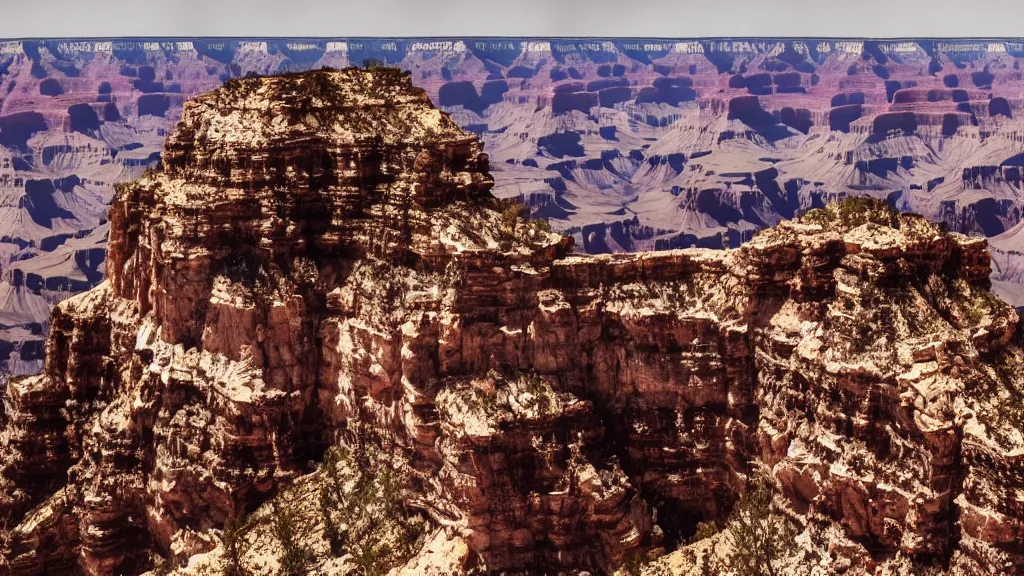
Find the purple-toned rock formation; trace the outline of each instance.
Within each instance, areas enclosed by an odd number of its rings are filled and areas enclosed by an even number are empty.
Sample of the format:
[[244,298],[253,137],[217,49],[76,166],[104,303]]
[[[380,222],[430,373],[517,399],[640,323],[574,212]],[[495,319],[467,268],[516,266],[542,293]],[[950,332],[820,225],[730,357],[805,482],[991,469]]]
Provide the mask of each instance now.
[[1020,227],[1024,137],[1021,127],[1024,47],[1020,41],[700,40],[449,39],[208,39],[33,41],[0,43],[0,351],[4,369],[17,375],[39,371],[52,303],[98,283],[106,273],[107,208],[115,182],[132,180],[159,161],[161,144],[181,114],[183,101],[238,76],[362,64],[398,66],[462,127],[479,135],[490,155],[496,196],[521,198],[557,231],[575,237],[577,250],[595,253],[689,247],[736,247],[756,231],[845,195],[868,195],[945,224],[949,229],[991,238],[995,291],[1015,305],[1024,304]]

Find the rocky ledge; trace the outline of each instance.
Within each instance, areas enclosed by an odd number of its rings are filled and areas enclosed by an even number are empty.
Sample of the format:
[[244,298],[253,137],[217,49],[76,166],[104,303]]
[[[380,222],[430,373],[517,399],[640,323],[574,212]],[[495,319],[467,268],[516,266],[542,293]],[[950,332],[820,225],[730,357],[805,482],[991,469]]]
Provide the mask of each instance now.
[[399,71],[380,68],[241,79],[187,103],[180,123],[165,145],[161,169],[118,189],[110,214],[109,280],[55,308],[43,376],[11,380],[3,396],[0,475],[0,571],[13,574],[270,573],[400,573],[586,570],[603,574],[687,545],[699,529],[723,526],[753,477],[763,475],[776,490],[774,501],[796,533],[787,574],[904,573],[926,563],[954,574],[1024,574],[1024,365],[1016,312],[989,293],[986,241],[948,233],[872,201],[850,199],[765,231],[738,250],[693,249],[615,256],[570,256],[571,242],[490,195],[489,165],[476,137],[460,129]]

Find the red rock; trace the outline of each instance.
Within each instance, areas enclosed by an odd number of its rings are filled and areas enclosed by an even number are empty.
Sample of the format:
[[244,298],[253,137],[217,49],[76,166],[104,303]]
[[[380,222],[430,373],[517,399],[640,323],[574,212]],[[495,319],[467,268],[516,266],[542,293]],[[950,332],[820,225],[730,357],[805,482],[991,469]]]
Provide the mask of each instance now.
[[72,564],[86,574],[140,573],[156,555],[179,558],[207,552],[227,518],[252,510],[310,471],[329,445],[385,453],[406,476],[405,501],[451,531],[489,570],[613,569],[637,553],[663,550],[694,531],[698,520],[724,520],[756,465],[767,464],[803,525],[823,529],[852,571],[904,556],[950,560],[956,568],[1020,572],[1023,562],[1020,456],[1024,440],[1013,400],[1024,366],[1014,310],[989,294],[985,242],[939,231],[919,216],[897,215],[882,202],[848,201],[762,232],[737,251],[692,249],[626,256],[570,256],[572,243],[495,200],[480,142],[457,127],[397,70],[347,70],[239,80],[187,104],[181,122],[166,144],[163,169],[120,187],[110,212],[110,280],[56,307],[44,375],[11,381],[5,394],[0,515],[14,528],[0,532],[4,570],[25,575]]

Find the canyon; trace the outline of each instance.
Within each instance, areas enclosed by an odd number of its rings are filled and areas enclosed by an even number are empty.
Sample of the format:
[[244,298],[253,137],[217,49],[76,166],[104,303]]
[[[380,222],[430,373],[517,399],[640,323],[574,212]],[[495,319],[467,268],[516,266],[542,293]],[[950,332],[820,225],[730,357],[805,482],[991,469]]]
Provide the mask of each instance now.
[[184,101],[237,77],[364,64],[399,67],[463,128],[478,134],[490,157],[496,196],[524,201],[556,231],[575,238],[575,251],[593,254],[699,247],[737,247],[762,229],[844,196],[871,196],[962,233],[990,238],[994,291],[1016,307],[1024,304],[1021,228],[1021,172],[1024,162],[1021,121],[1024,45],[1019,39],[961,40],[764,39],[323,38],[11,40],[0,46],[0,374],[33,375],[42,369],[52,304],[99,284],[107,275],[108,208],[116,183],[132,181],[160,163],[162,143],[182,115]]
[[[674,562],[671,574],[701,573],[680,558],[711,541],[730,541],[730,513],[760,474],[773,486],[773,501],[794,533],[785,574],[1024,574],[1024,356],[1018,312],[993,293],[988,241],[945,229],[882,199],[847,198],[779,222],[730,249],[691,247],[630,254],[579,254],[575,239],[491,192],[497,187],[482,140],[436,107],[410,72],[374,66],[235,79],[187,102],[162,148],[157,167],[117,187],[103,225],[110,229],[104,281],[53,309],[42,375],[11,377],[0,404],[0,571],[12,574],[198,574],[367,573],[369,564],[393,574],[613,572],[639,561]],[[722,531],[695,544],[692,539],[709,523]]]

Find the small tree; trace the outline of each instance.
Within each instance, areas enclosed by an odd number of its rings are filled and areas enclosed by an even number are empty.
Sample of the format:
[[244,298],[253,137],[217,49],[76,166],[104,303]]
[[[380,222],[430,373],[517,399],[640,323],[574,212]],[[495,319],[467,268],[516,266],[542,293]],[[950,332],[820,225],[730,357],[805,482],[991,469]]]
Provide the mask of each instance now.
[[324,521],[325,533],[329,543],[332,555],[339,556],[343,554],[347,538],[347,532],[343,533],[338,523],[335,519],[335,512],[342,508],[342,503],[339,499],[344,493],[344,486],[351,477],[351,474],[347,468],[340,468],[338,464],[350,458],[350,454],[344,448],[331,448],[326,452],[324,465],[325,480],[320,489],[319,500],[320,508]]
[[325,534],[329,544],[332,555],[339,556],[343,554],[345,542],[338,524],[333,518],[333,510],[337,505],[336,501],[332,496],[330,489],[327,485],[323,485],[320,490],[319,501],[321,511],[324,521]]
[[695,533],[690,539],[690,543],[695,543],[714,536],[719,532],[718,528],[713,521],[703,521],[698,523]]
[[309,569],[313,559],[312,553],[299,542],[299,528],[295,511],[285,507],[275,499],[272,503],[272,528],[275,536],[281,544],[283,549],[279,562],[279,576],[297,576],[305,574]]
[[726,566],[740,576],[782,576],[784,572],[783,562],[795,552],[794,534],[786,518],[773,509],[773,492],[769,479],[758,478],[735,506],[728,523],[732,538],[733,550],[726,560]]
[[501,225],[502,231],[506,233],[510,239],[515,239],[518,227],[518,223],[522,216],[522,206],[514,201],[506,201],[501,212]]
[[714,554],[713,549],[704,554],[697,563],[700,576],[717,576],[723,571],[721,563]]
[[423,525],[410,519],[410,512],[406,509],[402,499],[403,478],[388,464],[373,456],[372,448],[363,447],[353,452],[341,447],[332,447],[326,455],[323,467],[325,478],[320,494],[320,507],[324,522],[325,534],[335,555],[347,553],[361,576],[378,576],[388,573],[400,559],[412,555],[423,531]]
[[223,576],[248,576],[248,571],[243,565],[241,559],[244,553],[242,546],[247,522],[241,517],[233,516],[227,520],[224,527],[222,538],[225,552],[224,557]]
[[372,474],[366,474],[361,477],[349,499],[348,505],[356,509],[361,509],[365,515],[362,522],[356,525],[354,537],[350,539],[350,551],[354,564],[359,567],[363,576],[381,576],[389,571],[391,567],[392,556],[407,551],[395,549],[390,537],[397,536],[395,544],[404,545],[405,541],[406,524],[402,520],[406,515],[400,500],[400,485],[394,472],[387,466],[382,466]]

